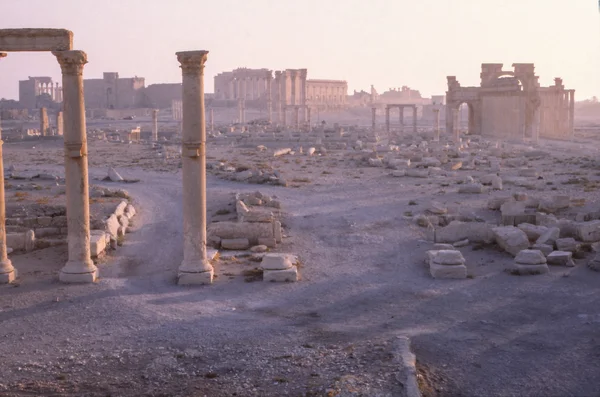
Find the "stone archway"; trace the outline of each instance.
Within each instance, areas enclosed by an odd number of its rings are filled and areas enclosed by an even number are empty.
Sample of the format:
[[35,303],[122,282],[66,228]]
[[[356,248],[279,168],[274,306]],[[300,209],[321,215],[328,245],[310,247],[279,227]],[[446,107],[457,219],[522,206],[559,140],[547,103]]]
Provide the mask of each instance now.
[[[68,261],[61,270],[59,277],[62,282],[72,283],[85,282],[95,282],[98,272],[91,259],[90,245],[89,195],[85,110],[83,92],[83,68],[87,61],[87,56],[84,51],[73,50],[73,32],[63,29],[0,29],[0,52],[3,58],[9,52],[51,52],[57,59],[61,67],[63,87],[65,171],[67,204],[68,249]],[[0,283],[9,283],[15,280],[16,272],[7,256],[6,245],[4,186],[4,175],[0,140]]]

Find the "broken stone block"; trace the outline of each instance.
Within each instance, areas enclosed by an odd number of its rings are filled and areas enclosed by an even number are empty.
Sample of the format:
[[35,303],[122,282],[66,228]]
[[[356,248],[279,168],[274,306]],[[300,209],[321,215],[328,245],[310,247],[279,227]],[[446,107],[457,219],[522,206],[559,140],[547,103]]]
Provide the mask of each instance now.
[[266,246],[270,248],[275,248],[277,245],[275,238],[269,238],[261,237],[256,241],[258,241],[258,245],[262,245]]
[[373,167],[383,167],[383,162],[381,158],[369,158],[368,161],[369,165]]
[[249,248],[250,247],[250,243],[248,239],[246,238],[239,238],[235,239],[222,239],[221,242],[221,249],[236,250],[244,250]]
[[497,244],[504,250],[514,256],[515,256],[521,251],[529,248],[529,241],[525,232],[513,226],[505,226],[501,227],[497,227],[492,229]]
[[395,177],[402,177],[406,176],[406,171],[404,170],[394,170],[396,171],[392,171],[391,175]]
[[111,167],[108,171],[108,177],[110,181],[115,182],[120,182],[124,180],[124,179],[115,169]]
[[431,262],[430,269],[430,273],[433,278],[458,279],[463,279],[467,277],[467,269],[465,265],[439,265]]
[[514,201],[514,198],[510,197],[493,197],[489,199],[487,204],[487,208],[491,210],[499,210],[503,204],[508,203],[506,202]]
[[544,244],[539,244],[535,243],[531,248],[531,249],[540,251],[547,257],[550,253],[554,251],[554,247],[550,245]]
[[560,236],[560,229],[557,227],[552,227],[548,228],[546,232],[545,232],[536,240],[536,244],[544,244],[552,246],[554,246],[554,245],[556,241]]
[[600,253],[597,253],[595,257],[591,260],[588,262],[587,266],[592,270],[596,271],[600,271]]
[[291,268],[297,260],[295,256],[290,254],[278,253],[269,253],[264,255],[261,263],[261,268],[264,270],[282,270]]
[[116,215],[112,214],[105,222],[106,232],[110,234],[111,237],[116,238],[118,235],[118,231],[121,225],[120,224]]
[[543,264],[547,263],[546,258],[542,252],[538,250],[527,249],[519,252],[515,258],[515,262],[519,264],[526,265],[534,265]]
[[530,265],[525,265],[514,263],[512,271],[515,273],[521,275],[536,275],[545,274],[549,272],[548,264]]
[[435,242],[438,243],[456,243],[455,242],[467,239],[472,242],[491,243],[495,238],[491,224],[480,222],[470,222],[452,221],[446,227],[435,229]]
[[450,169],[454,171],[458,170],[463,167],[463,162],[461,161],[456,161],[451,165]]
[[437,250],[435,251],[444,250],[454,250],[455,248],[452,244],[436,243],[435,245],[434,243],[432,250]]
[[443,265],[464,265],[465,260],[460,251],[453,249],[451,250],[440,250],[436,252],[432,259],[434,264]]
[[579,239],[584,242],[593,242],[600,241],[600,219],[595,221],[587,222],[583,222],[576,225],[576,234]]
[[574,267],[575,265],[572,258],[573,253],[568,251],[554,251],[547,256],[547,263],[550,265],[557,265],[561,266]]
[[558,222],[558,219],[553,215],[551,214],[539,213],[540,212],[536,213],[536,220],[535,224],[544,226],[549,227],[553,227],[557,226]]
[[263,275],[263,282],[294,282],[298,281],[298,272],[296,266],[291,266],[290,268],[282,270],[264,270]]
[[257,245],[250,248],[250,250],[251,252],[258,253],[266,252],[268,249],[269,248],[265,245]]
[[103,230],[90,230],[90,252],[92,257],[98,257],[105,251],[107,244],[106,232]]
[[538,238],[548,230],[548,228],[544,226],[540,226],[528,223],[522,223],[517,225],[517,227],[525,232],[527,236],[530,241],[537,241]]
[[274,155],[274,157],[276,157],[288,154],[292,152],[292,149],[290,148],[283,148],[281,149],[275,150]]
[[576,252],[578,250],[579,246],[576,240],[572,238],[560,238],[556,240],[555,244],[557,248],[557,250],[562,251]]
[[126,201],[121,201],[117,206],[114,212],[114,214],[118,217],[124,214],[126,208],[128,204]]
[[406,175],[407,177],[424,178],[428,178],[429,176],[429,170],[425,169],[420,169],[412,168],[406,170]]
[[459,188],[458,193],[477,194],[483,193],[484,191],[484,187],[482,184],[478,183],[472,183],[468,184],[462,185]]
[[552,214],[562,209],[569,208],[570,204],[570,196],[555,196],[548,198],[541,198],[538,207],[538,211]]
[[436,201],[432,201],[427,209],[428,213],[429,212],[436,215],[443,215],[447,213],[448,211],[446,207],[442,204]]
[[508,202],[504,203],[501,207],[502,219],[502,224],[506,226],[515,226],[522,223],[535,223],[535,213],[526,213],[525,202]]
[[492,180],[491,186],[492,184],[492,189],[497,190],[503,190],[503,185],[502,178],[498,176],[495,176]]
[[470,243],[468,239],[466,239],[453,243],[453,247],[464,247],[468,245]]

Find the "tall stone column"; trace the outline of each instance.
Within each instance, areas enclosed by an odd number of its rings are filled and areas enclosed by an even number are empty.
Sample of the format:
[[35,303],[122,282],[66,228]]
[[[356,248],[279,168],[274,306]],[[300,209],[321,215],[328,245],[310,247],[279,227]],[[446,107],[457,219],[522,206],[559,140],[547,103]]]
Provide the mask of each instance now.
[[[7,254],[6,240],[5,219],[5,208],[4,185],[4,174],[2,152],[2,146],[3,142],[1,139],[1,124],[0,126],[0,284],[5,284],[13,282],[16,278],[17,272],[13,266]],[[6,56],[6,53],[0,52],[0,60]]]
[[575,138],[574,137],[574,123],[575,101],[575,90],[569,90],[569,111],[568,130],[570,138],[571,139]]
[[294,123],[296,130],[299,130],[300,124],[299,114],[300,106],[294,106]]
[[447,103],[445,108],[446,110],[445,125],[446,123],[446,133],[448,136],[452,136],[454,139],[454,122],[452,105],[449,103]]
[[296,97],[297,89],[296,91],[297,79],[297,72],[292,70],[291,75],[291,105],[294,106],[297,104]]
[[204,94],[204,65],[207,59],[208,51],[185,51],[176,54],[182,70],[183,110],[183,128],[182,151],[184,242],[184,258],[179,268],[178,279],[178,285],[201,284],[211,284],[213,279],[213,268],[207,257],[206,239],[206,155],[205,151],[206,137]]
[[417,132],[417,107],[415,106],[413,106],[413,133],[416,134]]
[[266,79],[266,96],[267,112],[268,122],[271,123],[272,121],[272,71],[268,70],[270,71],[267,71],[265,79]]
[[211,106],[209,114],[210,118],[209,122],[210,124],[210,131],[211,133],[214,132],[214,110]]
[[307,69],[301,69],[300,72],[300,104],[302,107],[302,122],[306,124],[307,118],[307,109],[306,96],[307,74]]
[[57,112],[56,121],[57,135],[59,136],[63,136],[64,132],[64,126],[63,115],[63,111],[59,111]]
[[439,112],[440,114],[440,109],[434,108],[432,110],[434,118],[434,141],[438,142],[440,139],[440,132],[439,123],[440,119]]
[[49,125],[47,110],[45,107],[41,107],[43,108],[40,108],[40,132],[41,136],[46,136],[48,135]]
[[312,131],[311,114],[311,108],[309,107],[306,108],[307,114],[307,118],[308,130],[309,132]]
[[389,136],[390,130],[390,110],[389,106],[386,106],[386,131]]
[[374,107],[371,108],[372,112],[372,131],[375,132],[376,126],[376,110],[378,110]]
[[403,135],[404,132],[404,108],[405,107],[401,106],[399,108],[399,118],[400,130]]
[[68,243],[68,262],[61,270],[59,278],[63,282],[71,283],[78,282],[94,282],[98,274],[98,270],[91,260],[90,251],[89,191],[85,109],[83,91],[83,69],[88,60],[85,53],[81,51],[58,51],[53,53],[57,58],[62,70],[63,102],[64,116],[65,172],[66,184]]
[[452,109],[453,129],[453,136],[454,142],[458,143],[460,139],[460,126],[458,121],[459,117],[459,110],[458,108],[456,109]]
[[159,110],[157,109],[153,109],[152,112],[152,123],[153,121],[152,128],[152,139],[150,139],[154,142],[158,142],[158,114]]

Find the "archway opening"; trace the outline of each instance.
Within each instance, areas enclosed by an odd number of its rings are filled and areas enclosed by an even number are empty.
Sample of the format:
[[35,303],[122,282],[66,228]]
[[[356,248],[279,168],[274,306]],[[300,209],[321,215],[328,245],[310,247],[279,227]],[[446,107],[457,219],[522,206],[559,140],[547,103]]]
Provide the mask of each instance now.
[[473,106],[470,102],[463,102],[458,105],[457,111],[457,118],[455,128],[457,128],[461,134],[475,134],[475,120]]

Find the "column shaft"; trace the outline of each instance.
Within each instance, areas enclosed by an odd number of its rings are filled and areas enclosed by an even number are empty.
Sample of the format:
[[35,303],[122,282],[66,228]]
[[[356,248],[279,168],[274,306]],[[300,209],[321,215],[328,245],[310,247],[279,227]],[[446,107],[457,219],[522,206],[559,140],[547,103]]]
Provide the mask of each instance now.
[[[5,208],[4,175],[2,151],[3,140],[0,140],[0,284],[10,283],[14,281],[17,273],[7,255],[5,220]],[[1,125],[0,127],[0,139],[1,137]],[[0,53],[0,60],[2,57],[2,53]]]
[[158,139],[158,109],[153,109],[152,112],[152,119],[153,123],[152,128],[152,141],[157,143]]
[[178,52],[177,56],[182,69],[183,111],[182,166],[183,192],[184,246],[184,259],[179,269],[178,284],[208,284],[212,282],[213,276],[213,269],[207,257],[206,244],[206,156],[205,152],[206,136],[204,94],[204,67],[207,57],[208,51],[190,51],[186,52]]
[[413,108],[413,133],[416,134],[417,132],[417,108],[415,105]]
[[90,249],[89,192],[85,109],[83,91],[83,68],[87,61],[87,55],[81,51],[58,51],[53,53],[57,58],[62,71],[64,122],[65,167],[67,210],[68,244],[68,262],[62,269],[59,277],[62,282],[94,282],[98,274],[98,270],[91,260]]

